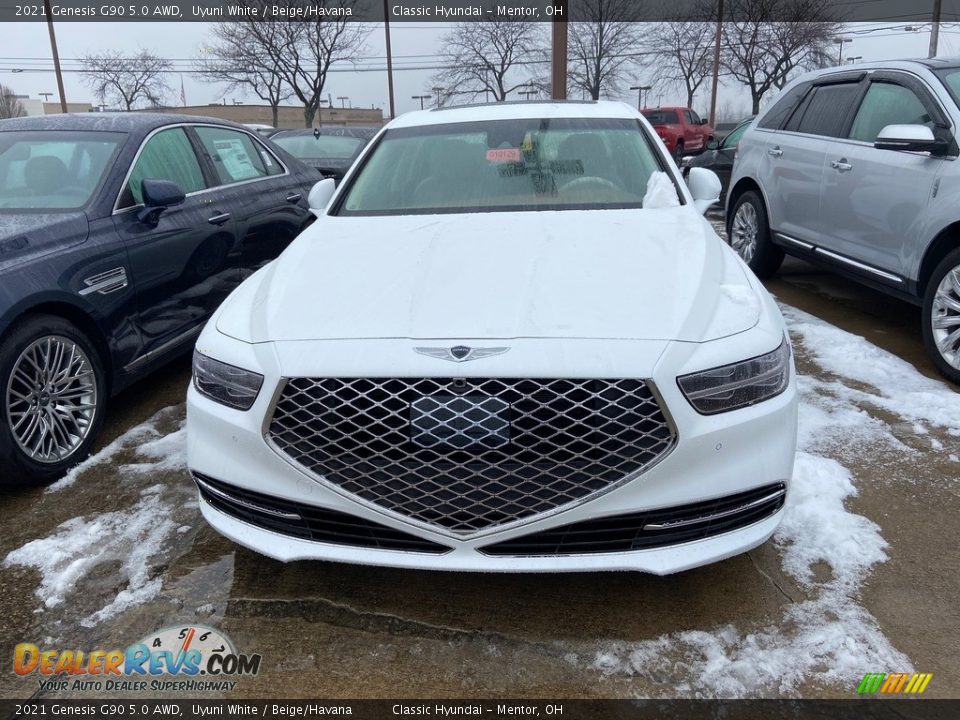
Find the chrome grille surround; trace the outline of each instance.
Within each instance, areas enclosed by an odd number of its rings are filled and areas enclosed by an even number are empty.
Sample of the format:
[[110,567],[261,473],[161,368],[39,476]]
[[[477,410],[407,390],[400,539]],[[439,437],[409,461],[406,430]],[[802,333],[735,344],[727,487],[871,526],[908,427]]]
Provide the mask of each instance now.
[[647,381],[632,379],[390,378],[291,378],[279,390],[264,434],[268,443],[289,462],[351,498],[437,531],[458,536],[474,535],[536,520],[593,498],[637,477],[665,457],[676,444],[676,434]]

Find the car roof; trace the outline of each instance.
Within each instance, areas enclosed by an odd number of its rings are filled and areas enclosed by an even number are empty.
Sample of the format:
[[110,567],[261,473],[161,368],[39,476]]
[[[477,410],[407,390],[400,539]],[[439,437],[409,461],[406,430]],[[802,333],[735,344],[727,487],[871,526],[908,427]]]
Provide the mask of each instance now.
[[635,119],[639,117],[638,111],[626,103],[613,101],[516,101],[452,107],[409,112],[395,119],[387,127],[391,129],[468,122],[519,119],[560,118],[612,118]]
[[181,123],[194,123],[215,124],[239,128],[243,128],[242,125],[214,118],[170,113],[136,112],[86,112],[24,117],[0,121],[0,131],[25,130],[100,131],[128,132],[147,132],[157,127]]
[[372,138],[381,128],[373,127],[333,126],[328,127],[289,129],[279,129],[270,135],[271,139],[281,135],[289,137],[305,135],[310,136],[315,135],[340,136],[364,138],[368,139]]

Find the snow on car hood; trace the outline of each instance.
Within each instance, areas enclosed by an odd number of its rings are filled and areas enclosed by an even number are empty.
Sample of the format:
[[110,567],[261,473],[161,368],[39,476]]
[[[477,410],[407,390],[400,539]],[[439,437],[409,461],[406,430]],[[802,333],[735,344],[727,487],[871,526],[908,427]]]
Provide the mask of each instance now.
[[216,325],[222,333],[249,342],[367,338],[462,339],[534,337],[674,340],[703,341],[749,329],[759,321],[760,303],[739,261],[692,206],[663,209],[500,213],[375,217],[322,217],[293,243],[280,258],[248,280],[227,301]]

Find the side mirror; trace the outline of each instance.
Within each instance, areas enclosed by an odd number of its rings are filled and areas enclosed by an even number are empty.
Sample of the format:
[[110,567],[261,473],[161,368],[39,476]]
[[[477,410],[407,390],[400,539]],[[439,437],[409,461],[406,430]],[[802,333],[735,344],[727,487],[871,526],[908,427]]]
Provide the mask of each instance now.
[[323,213],[334,194],[336,187],[335,181],[331,178],[327,178],[316,183],[309,192],[308,199],[308,203],[310,210],[316,217],[320,217]]
[[706,212],[711,206],[719,202],[719,198],[722,188],[722,184],[718,176],[713,171],[700,167],[694,167],[689,170],[687,177],[687,186],[693,198],[695,207],[702,213]]
[[144,207],[138,214],[138,219],[142,222],[155,222],[160,213],[167,208],[181,204],[185,201],[185,192],[174,182],[166,180],[152,179],[144,179],[141,183],[141,191],[143,199]]
[[708,119],[702,117],[699,124],[702,126],[708,125],[709,124]]
[[707,144],[706,149],[711,151],[719,149],[721,143],[715,139],[711,139]]
[[924,125],[888,125],[881,130],[874,144],[875,148],[885,150],[917,152],[936,152],[945,150],[945,143],[936,139],[931,129]]

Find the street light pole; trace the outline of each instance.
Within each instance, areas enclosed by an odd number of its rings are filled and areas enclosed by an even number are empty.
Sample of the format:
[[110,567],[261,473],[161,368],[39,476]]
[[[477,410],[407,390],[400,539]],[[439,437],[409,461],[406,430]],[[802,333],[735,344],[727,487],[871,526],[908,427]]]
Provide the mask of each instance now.
[[59,56],[53,22],[53,17],[50,4],[50,0],[44,0],[44,4],[53,59],[62,113],[67,113],[67,107]]
[[643,92],[652,89],[651,85],[631,86],[630,90],[638,90],[638,103],[637,107],[638,111],[642,109],[643,105]]
[[425,108],[424,101],[432,98],[432,95],[416,95],[410,97],[413,99],[419,99],[422,111]]
[[444,89],[441,87],[433,87],[432,90],[437,93],[436,102],[436,106],[438,109],[441,105],[441,93]]
[[839,45],[838,65],[842,65],[842,52],[844,43],[848,43],[853,41],[853,39],[848,37],[839,37],[834,39],[834,42]]

